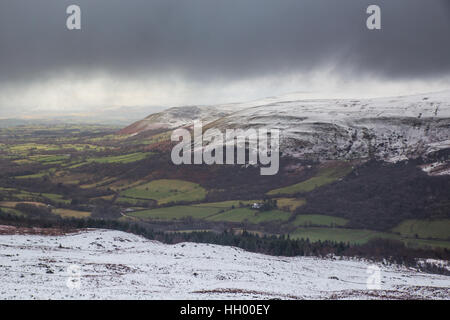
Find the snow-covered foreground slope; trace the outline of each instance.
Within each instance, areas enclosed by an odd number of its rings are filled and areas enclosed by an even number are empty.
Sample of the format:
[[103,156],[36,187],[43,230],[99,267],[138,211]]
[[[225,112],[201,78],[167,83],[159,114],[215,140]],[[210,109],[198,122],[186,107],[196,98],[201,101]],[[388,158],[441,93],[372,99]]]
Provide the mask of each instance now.
[[[361,298],[409,298],[450,299],[450,277],[426,274],[403,268],[381,266],[381,290],[367,290],[367,262],[299,257],[292,258],[268,256],[246,252],[237,248],[203,244],[184,243],[171,246],[122,232],[103,230],[88,230],[79,233],[62,236],[14,235],[0,235],[0,299],[7,299],[223,299],[279,298],[283,299],[324,298],[348,299]],[[80,289],[67,287],[70,274],[75,281],[73,287],[78,283],[76,273],[67,273],[68,268],[73,265],[79,266],[81,271]]]

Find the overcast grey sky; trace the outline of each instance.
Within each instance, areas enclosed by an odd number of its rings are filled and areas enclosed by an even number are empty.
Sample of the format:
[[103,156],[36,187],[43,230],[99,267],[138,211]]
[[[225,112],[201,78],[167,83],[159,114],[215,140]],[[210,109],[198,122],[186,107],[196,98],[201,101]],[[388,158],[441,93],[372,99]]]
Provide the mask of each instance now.
[[[169,0],[0,0],[0,107],[3,111],[52,109],[58,111],[69,111],[127,105],[172,105],[223,102],[245,100],[295,91],[327,93],[344,92],[377,95],[446,88],[450,74],[450,0],[442,0]],[[70,31],[66,29],[66,7],[71,4],[78,4],[82,11],[82,31]],[[365,26],[368,4],[378,4],[382,10],[382,31],[369,31]]]

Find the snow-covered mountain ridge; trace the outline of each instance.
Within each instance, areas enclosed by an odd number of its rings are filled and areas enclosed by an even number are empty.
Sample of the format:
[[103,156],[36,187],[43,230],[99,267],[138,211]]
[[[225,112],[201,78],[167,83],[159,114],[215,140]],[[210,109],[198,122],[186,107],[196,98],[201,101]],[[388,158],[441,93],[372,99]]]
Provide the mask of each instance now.
[[212,106],[173,108],[150,116],[124,129],[121,133],[134,134],[153,129],[172,129],[191,126],[195,120],[202,120],[204,126],[223,130],[236,128],[277,129],[281,130],[281,150],[285,155],[318,160],[354,159],[371,157],[388,161],[393,161],[424,156],[431,152],[449,148],[450,142],[450,90],[444,92],[398,97],[367,99],[329,99],[299,100],[293,95],[265,99],[251,102]]

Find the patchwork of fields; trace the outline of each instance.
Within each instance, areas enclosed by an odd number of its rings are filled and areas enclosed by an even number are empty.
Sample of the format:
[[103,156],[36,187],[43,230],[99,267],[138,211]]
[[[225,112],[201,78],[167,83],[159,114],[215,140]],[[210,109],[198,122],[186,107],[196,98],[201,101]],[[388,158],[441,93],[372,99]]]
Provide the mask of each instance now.
[[286,194],[289,195],[299,193],[305,193],[313,190],[322,186],[336,181],[343,177],[352,171],[352,167],[349,165],[342,165],[336,167],[320,169],[317,175],[305,181],[289,186],[277,189],[272,190],[267,193],[269,195],[282,195]]
[[203,200],[206,195],[206,190],[197,184],[185,181],[179,180],[161,179],[163,180],[155,180],[121,192],[121,197],[126,198],[146,200],[156,200],[160,204],[184,201],[191,202]]
[[403,236],[407,237],[411,237],[429,239],[441,239],[450,240],[450,219],[440,219],[436,220],[407,220],[403,222],[398,226],[391,231],[393,231],[398,233]]
[[[158,166],[165,165],[160,159],[162,154],[149,146],[166,142],[170,137],[169,132],[160,132],[146,138],[124,136],[115,134],[118,128],[105,128],[93,126],[89,128],[63,127],[0,129],[1,142],[0,147],[0,164],[3,171],[0,175],[0,216],[12,215],[26,217],[31,206],[42,208],[55,217],[66,219],[82,219],[92,217],[94,211],[118,209],[121,215],[119,219],[157,223],[182,223],[185,232],[189,232],[188,221],[203,222],[202,230],[212,230],[217,223],[238,230],[244,227],[258,234],[287,234],[293,239],[308,239],[312,241],[332,241],[363,245],[370,239],[381,238],[400,240],[412,247],[437,247],[450,248],[450,219],[439,217],[432,219],[405,219],[393,229],[378,231],[352,227],[351,221],[324,211],[317,213],[297,211],[307,204],[307,195],[341,180],[353,170],[351,162],[341,162],[311,169],[306,177],[272,185],[255,181],[250,178],[242,178],[250,190],[234,185],[223,186],[205,183],[205,172],[190,174],[174,168],[170,175]],[[277,204],[265,209],[251,208],[255,204],[260,205],[269,198]],[[230,176],[220,181],[231,181]],[[271,232],[267,231],[267,226],[271,226]],[[177,228],[168,231],[182,230]]]

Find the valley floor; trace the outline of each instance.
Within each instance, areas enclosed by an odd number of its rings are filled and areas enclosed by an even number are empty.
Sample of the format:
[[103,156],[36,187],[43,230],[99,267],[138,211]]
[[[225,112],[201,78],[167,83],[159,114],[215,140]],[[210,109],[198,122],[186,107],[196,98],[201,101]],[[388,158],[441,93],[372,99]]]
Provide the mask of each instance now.
[[402,267],[377,265],[381,271],[381,290],[368,290],[367,285],[369,262],[357,260],[325,259],[310,257],[276,257],[246,252],[238,248],[204,244],[185,243],[168,245],[123,232],[92,229],[64,235],[0,234],[0,299],[271,299],[275,298],[286,299],[450,299],[450,277],[423,273]]

